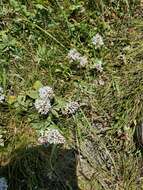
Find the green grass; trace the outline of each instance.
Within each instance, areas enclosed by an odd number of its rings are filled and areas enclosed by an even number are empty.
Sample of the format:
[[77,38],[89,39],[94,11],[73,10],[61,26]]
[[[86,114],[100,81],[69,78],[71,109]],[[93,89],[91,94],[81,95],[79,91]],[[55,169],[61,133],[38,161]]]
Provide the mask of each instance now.
[[[3,136],[4,140],[4,146],[0,148],[0,161],[1,165],[0,174],[8,179],[10,190],[33,190],[37,188],[38,190],[51,189],[74,189],[73,185],[78,182],[79,187],[84,190],[105,189],[129,190],[142,189],[143,183],[141,173],[141,150],[135,145],[134,136],[136,125],[142,121],[143,113],[143,67],[142,63],[143,45],[142,33],[143,25],[140,2],[133,0],[122,0],[113,2],[109,0],[66,1],[52,0],[48,1],[40,0],[25,1],[19,0],[11,0],[9,1],[0,1],[0,85],[4,88],[6,99],[4,103],[0,105],[0,132]],[[48,116],[44,117],[38,114],[33,105],[35,98],[33,92],[36,82],[51,86],[54,90],[55,96],[53,104],[53,110]],[[62,147],[52,147],[52,149],[44,148],[38,145],[37,140],[40,133],[49,127],[58,128],[66,139],[66,144]],[[88,66],[84,69],[77,69],[76,65],[70,63],[67,57],[68,53],[71,48],[75,48],[83,55],[88,56]],[[79,101],[82,105],[80,109],[73,115],[67,117],[62,115],[60,109],[64,106],[67,101]],[[103,36],[104,46],[98,50],[95,50],[91,42],[92,37],[98,32]],[[65,170],[68,174],[72,171],[69,159],[75,168],[71,176],[77,171],[77,178],[73,176],[74,181],[67,175],[67,180],[63,182]],[[98,72],[95,67],[97,60],[101,60],[103,65],[103,72]],[[53,186],[53,181],[45,177],[52,173],[53,180],[56,181],[57,186]],[[85,168],[89,171],[93,170],[91,176],[86,175]],[[74,150],[76,154],[75,156],[68,154],[69,150]],[[60,161],[61,155],[68,155],[66,160],[66,158]],[[83,158],[78,158],[80,153]],[[45,183],[46,179],[50,185]],[[104,81],[103,85],[99,84]],[[58,178],[55,180],[54,175]],[[82,163],[84,159],[85,165]]]

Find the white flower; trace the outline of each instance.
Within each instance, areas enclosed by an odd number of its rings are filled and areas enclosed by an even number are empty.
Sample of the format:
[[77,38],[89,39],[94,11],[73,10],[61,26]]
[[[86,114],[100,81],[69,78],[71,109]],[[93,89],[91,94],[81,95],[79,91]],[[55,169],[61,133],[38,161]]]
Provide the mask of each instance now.
[[99,64],[95,64],[97,65],[95,66],[98,71],[100,72],[104,71],[103,70],[102,64],[98,63]]
[[54,94],[53,89],[52,88],[48,86],[43,86],[45,87],[41,87],[39,90],[39,95],[41,99],[49,98],[53,98]]
[[68,115],[73,114],[78,110],[80,106],[78,102],[70,102],[70,104],[69,102],[65,108],[62,113],[64,114],[62,115]]
[[5,98],[5,97],[2,93],[2,96],[0,93],[0,103],[4,103],[3,102]]
[[80,7],[80,13],[84,13],[86,11],[85,7],[81,6],[83,7]]
[[45,87],[41,87],[39,90],[39,97],[41,98],[36,99],[34,104],[36,109],[39,111],[37,112],[43,115],[49,114],[47,113],[50,111],[51,107],[50,98],[51,100],[54,96],[54,93],[52,88],[48,86],[43,86]]
[[71,49],[68,54],[68,58],[69,58],[71,62],[74,61],[78,61],[80,59],[81,55],[76,49]]
[[4,142],[3,135],[0,134],[0,146],[4,146]]
[[82,68],[86,66],[88,62],[88,58],[86,56],[82,56],[76,49],[71,49],[68,54],[68,57],[71,62],[76,61],[80,62],[79,63],[79,67]]
[[47,143],[52,144],[64,144],[65,143],[65,139],[58,130],[59,129],[49,129],[47,130],[46,130],[44,134],[40,137],[39,136],[38,142],[41,144],[49,144]]
[[4,88],[0,87],[0,94],[3,94],[3,89]]
[[1,177],[0,180],[0,190],[7,190],[8,189],[7,180],[3,177]]
[[83,56],[79,58],[79,64],[80,62],[79,66],[81,67],[85,67],[87,65],[88,61],[87,57],[85,56]]
[[100,46],[104,45],[103,39],[101,35],[97,33],[92,39],[92,44],[96,46],[95,47],[96,49],[102,47]]
[[4,92],[2,87],[0,87],[0,103],[4,103],[3,102],[5,98],[5,97],[3,93]]
[[49,114],[47,113],[49,112],[51,108],[51,104],[49,99],[44,99],[46,100],[42,99],[36,99],[34,104],[36,109],[37,109],[39,114],[40,113],[43,115]]
[[99,85],[103,85],[102,86],[105,84],[104,80],[101,79],[98,81]]

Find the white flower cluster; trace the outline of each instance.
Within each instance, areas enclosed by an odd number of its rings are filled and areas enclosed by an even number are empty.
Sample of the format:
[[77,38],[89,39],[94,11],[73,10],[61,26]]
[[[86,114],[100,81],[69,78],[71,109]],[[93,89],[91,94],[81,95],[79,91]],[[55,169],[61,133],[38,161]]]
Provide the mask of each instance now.
[[39,95],[41,99],[49,98],[49,99],[53,98],[54,94],[53,89],[52,88],[48,86],[43,86],[45,87],[41,87],[39,90]]
[[4,146],[4,141],[3,136],[4,135],[0,134],[0,146],[4,147],[2,146]]
[[102,72],[103,71],[102,62],[101,64],[100,62],[96,64],[95,67],[97,70],[97,71]]
[[62,110],[63,115],[69,115],[73,114],[78,110],[80,106],[78,102],[72,102],[68,103],[63,111]]
[[44,132],[41,136],[40,138],[39,136],[38,142],[41,144],[63,144],[65,143],[65,139],[63,135],[57,130],[59,129],[49,129],[45,131]]
[[83,68],[87,65],[88,61],[87,57],[85,56],[81,56],[79,60],[79,64],[80,62],[79,67]]
[[0,103],[4,103],[3,102],[5,98],[5,97],[3,93],[3,89],[4,88],[0,87]]
[[80,59],[81,55],[76,49],[71,49],[68,54],[68,58],[69,58],[71,62],[74,61],[76,61]]
[[34,103],[36,109],[39,111],[37,112],[43,114],[41,115],[46,115],[49,111],[51,107],[51,104],[49,99],[36,99],[35,101],[35,105]]
[[97,33],[92,39],[92,44],[95,45],[95,49],[99,48],[104,45],[103,39],[101,35]]
[[7,180],[3,177],[1,177],[0,180],[0,190],[7,190],[8,189]]
[[82,56],[76,49],[71,49],[68,54],[68,57],[71,62],[76,61],[80,62],[79,63],[79,67],[82,68],[86,66],[88,62],[88,60],[86,56]]
[[36,109],[39,111],[37,112],[43,115],[49,114],[47,113],[49,112],[51,108],[51,104],[50,99],[52,99],[54,97],[54,93],[52,88],[48,86],[43,86],[45,87],[41,87],[39,90],[39,97],[41,97],[35,100],[35,104],[34,104]]

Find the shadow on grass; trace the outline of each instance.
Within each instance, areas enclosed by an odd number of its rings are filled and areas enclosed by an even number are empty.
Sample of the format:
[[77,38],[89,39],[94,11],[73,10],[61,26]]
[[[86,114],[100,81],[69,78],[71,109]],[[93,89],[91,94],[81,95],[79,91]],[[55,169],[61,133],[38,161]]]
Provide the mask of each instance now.
[[14,151],[11,157],[10,162],[6,165],[0,168],[0,176],[5,177],[8,179],[9,190],[64,190],[79,190],[77,183],[76,171],[76,167],[77,163],[75,151],[72,149],[64,149],[59,146],[51,146],[47,147],[39,146],[25,148]]

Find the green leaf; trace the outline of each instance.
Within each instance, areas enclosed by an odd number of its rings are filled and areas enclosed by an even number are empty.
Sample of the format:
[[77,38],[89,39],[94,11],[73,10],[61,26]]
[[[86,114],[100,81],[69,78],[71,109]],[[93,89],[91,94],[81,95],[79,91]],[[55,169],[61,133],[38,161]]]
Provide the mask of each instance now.
[[19,3],[15,0],[10,0],[10,5],[16,9],[18,11],[20,8]]
[[56,116],[54,117],[59,118],[59,115],[57,111],[53,109],[51,112],[53,116]]
[[24,95],[19,95],[17,98],[17,102],[22,105],[24,106],[25,104],[26,96]]
[[55,102],[56,100],[56,105],[54,106],[54,110],[60,111],[59,110],[64,107],[65,107],[66,103],[63,99],[58,97],[59,98],[56,98]]
[[49,120],[43,121],[32,123],[31,124],[32,128],[35,128],[37,130],[44,130],[48,127],[50,126],[51,122],[50,118]]
[[40,10],[44,9],[44,6],[40,4],[36,4],[35,6],[37,7],[35,8],[42,9]]
[[7,101],[9,105],[10,103],[10,105],[14,103],[15,101],[16,103],[16,99],[17,97],[13,95],[9,96],[8,95],[8,100]]
[[38,80],[33,84],[33,89],[37,90],[43,86],[41,82]]
[[29,97],[33,99],[37,99],[39,96],[38,97],[38,92],[35,90],[28,90],[30,91],[26,91],[28,92],[26,93]]

